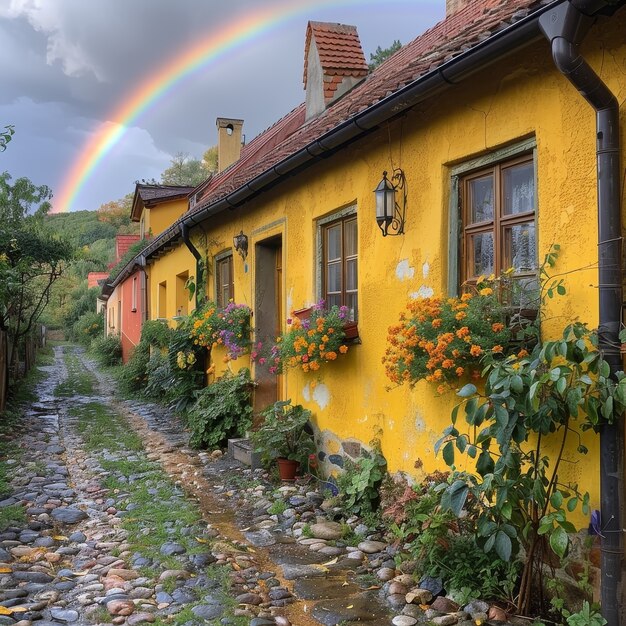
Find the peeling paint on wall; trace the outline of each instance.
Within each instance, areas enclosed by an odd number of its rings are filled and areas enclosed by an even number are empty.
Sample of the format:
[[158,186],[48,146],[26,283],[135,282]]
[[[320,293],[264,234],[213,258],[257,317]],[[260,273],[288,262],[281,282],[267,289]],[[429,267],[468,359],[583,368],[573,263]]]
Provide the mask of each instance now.
[[311,400],[310,387],[308,383],[304,386],[304,387],[302,391],[303,399],[304,397],[305,401],[310,402]]
[[435,294],[433,288],[422,285],[417,292],[411,292],[409,295],[412,299],[432,297]]
[[422,266],[422,274],[424,279],[428,278],[430,270],[430,266],[428,262],[425,262]]
[[312,395],[313,399],[322,410],[329,404],[331,396],[330,397],[330,392],[327,386],[321,383],[318,383],[315,388]]
[[426,429],[426,424],[422,416],[418,413],[416,413],[414,423],[416,431],[420,432],[424,432]]
[[399,280],[403,280],[412,279],[415,273],[415,269],[409,265],[408,259],[403,259],[397,264],[396,269],[396,275]]

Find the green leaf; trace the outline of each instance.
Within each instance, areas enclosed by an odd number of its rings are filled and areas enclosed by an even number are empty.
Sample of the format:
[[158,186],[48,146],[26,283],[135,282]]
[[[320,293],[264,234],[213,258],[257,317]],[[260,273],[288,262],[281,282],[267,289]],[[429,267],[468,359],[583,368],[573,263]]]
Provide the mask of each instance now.
[[524,387],[522,378],[518,375],[514,375],[511,379],[511,389],[516,393],[522,393]]
[[477,462],[476,467],[477,472],[482,476],[492,473],[494,469],[494,462],[489,450],[485,449],[480,455]]
[[552,549],[560,558],[564,557],[567,551],[569,540],[568,536],[565,530],[561,526],[557,526],[553,531],[550,536],[550,545]]
[[552,495],[550,499],[550,503],[555,509],[559,509],[562,505],[563,501],[563,497],[561,493],[557,491],[552,494]]
[[495,550],[498,555],[503,561],[507,562],[510,560],[512,549],[512,543],[510,537],[506,533],[500,530],[496,534],[495,542],[494,544]]
[[576,508],[578,503],[578,497],[574,497],[569,500],[567,504],[567,508],[569,512],[573,512]]
[[605,377],[607,379],[610,375],[610,367],[608,363],[606,361],[602,360],[599,367],[599,371],[600,375]]
[[456,394],[461,397],[466,398],[473,396],[477,391],[476,386],[470,383],[468,383],[461,388]]
[[452,466],[454,463],[454,441],[449,441],[443,446],[442,454],[444,461],[448,466]]
[[559,284],[557,287],[557,293],[560,295],[565,295],[566,293],[566,289],[563,285]]
[[457,480],[445,491],[441,501],[443,506],[453,512],[457,517],[460,516],[461,512],[466,501],[469,490],[467,483],[462,480]]

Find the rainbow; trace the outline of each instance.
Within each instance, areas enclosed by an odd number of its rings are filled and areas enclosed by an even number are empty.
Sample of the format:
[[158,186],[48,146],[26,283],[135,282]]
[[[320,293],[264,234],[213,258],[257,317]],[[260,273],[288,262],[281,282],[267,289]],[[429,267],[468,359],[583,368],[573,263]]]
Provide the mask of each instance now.
[[[322,8],[353,5],[380,4],[380,0],[303,0],[299,2],[269,4],[263,0],[264,9],[251,11],[241,18],[220,28],[219,33],[212,33],[192,43],[176,56],[158,68],[148,77],[107,116],[109,121],[102,124],[100,129],[85,143],[62,181],[60,191],[54,200],[52,212],[65,212],[70,211],[79,193],[110,151],[123,137],[131,124],[166,95],[181,81],[220,59],[227,53],[262,36],[288,21],[308,12]],[[409,4],[415,0],[405,0]]]

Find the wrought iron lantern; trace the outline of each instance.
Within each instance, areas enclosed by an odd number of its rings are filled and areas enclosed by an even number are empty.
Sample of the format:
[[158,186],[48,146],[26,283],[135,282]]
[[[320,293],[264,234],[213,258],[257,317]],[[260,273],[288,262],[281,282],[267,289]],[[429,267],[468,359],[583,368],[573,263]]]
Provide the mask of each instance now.
[[241,229],[240,233],[233,238],[233,244],[235,249],[241,256],[244,261],[245,261],[248,251],[248,236],[244,234]]
[[[396,168],[393,172],[391,180],[387,177],[388,172],[384,170],[382,179],[374,191],[376,200],[376,220],[383,236],[404,234],[406,202],[407,198],[406,181],[404,173],[400,168]],[[397,192],[400,192],[400,200],[395,199]]]

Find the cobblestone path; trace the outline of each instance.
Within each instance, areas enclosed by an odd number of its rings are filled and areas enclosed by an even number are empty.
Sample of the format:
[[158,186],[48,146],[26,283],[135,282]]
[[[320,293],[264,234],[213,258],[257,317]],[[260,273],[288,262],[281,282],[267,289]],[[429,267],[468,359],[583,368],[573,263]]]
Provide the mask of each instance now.
[[[181,626],[196,624],[307,626],[316,624],[391,623],[380,603],[351,595],[359,590],[345,583],[344,569],[338,570],[328,551],[315,552],[297,543],[291,533],[270,532],[264,521],[273,519],[261,505],[267,490],[249,469],[229,460],[190,450],[181,424],[160,406],[114,399],[112,381],[101,375],[79,347],[55,347],[55,364],[44,368],[48,377],[36,388],[37,402],[27,409],[3,459],[10,490],[0,502],[0,626],[54,626],[108,623],[135,625],[146,623]],[[302,490],[286,485],[281,494],[295,501],[295,508],[319,505],[315,491],[299,500]],[[331,605],[317,609],[320,615],[314,616],[320,600],[330,600]],[[294,586],[299,586],[300,601],[293,596]]]

